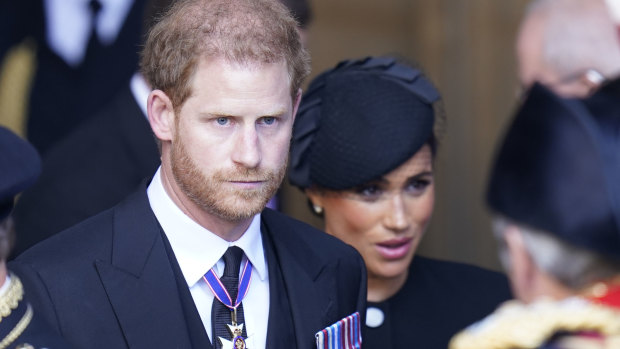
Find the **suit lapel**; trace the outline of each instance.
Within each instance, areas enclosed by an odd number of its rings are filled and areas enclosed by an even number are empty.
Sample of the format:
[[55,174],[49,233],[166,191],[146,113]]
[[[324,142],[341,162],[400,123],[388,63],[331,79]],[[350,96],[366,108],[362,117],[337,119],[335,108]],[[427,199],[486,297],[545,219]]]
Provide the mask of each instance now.
[[[289,298],[294,329],[297,340],[297,348],[301,349],[312,348],[314,344],[314,334],[328,325],[326,319],[333,317],[333,302],[332,295],[335,288],[334,271],[334,266],[326,265],[318,256],[308,249],[302,233],[293,231],[292,227],[284,220],[278,217],[279,214],[269,210],[265,210],[262,215],[263,219],[264,234],[268,235],[272,242],[280,267],[287,294]],[[279,330],[270,323],[269,328],[270,332]],[[282,324],[287,327],[291,324]]]
[[121,327],[129,347],[136,348],[154,347],[161,348],[190,348],[191,346],[175,280],[160,233],[160,227],[150,208],[146,194],[146,189],[143,185],[141,189],[115,208],[114,225],[114,234],[111,263],[100,261],[96,261],[96,268]]

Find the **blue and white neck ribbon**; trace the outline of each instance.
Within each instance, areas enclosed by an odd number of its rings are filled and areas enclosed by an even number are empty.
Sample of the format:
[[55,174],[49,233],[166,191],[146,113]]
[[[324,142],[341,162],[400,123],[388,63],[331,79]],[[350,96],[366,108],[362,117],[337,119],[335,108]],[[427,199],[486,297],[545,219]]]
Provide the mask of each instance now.
[[252,269],[252,265],[248,258],[243,268],[239,282],[238,290],[236,299],[234,303],[226,288],[218,277],[213,268],[202,277],[204,279],[216,298],[223,304],[228,307],[231,311],[235,310],[241,303],[248,291],[251,279]]

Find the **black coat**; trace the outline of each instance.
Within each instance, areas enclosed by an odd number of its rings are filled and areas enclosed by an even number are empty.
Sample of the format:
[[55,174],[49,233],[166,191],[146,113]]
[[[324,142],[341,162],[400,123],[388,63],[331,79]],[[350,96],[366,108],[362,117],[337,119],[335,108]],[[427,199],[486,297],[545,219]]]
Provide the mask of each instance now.
[[152,131],[144,114],[137,104],[128,85],[121,90],[112,102],[50,151],[43,163],[42,172],[37,183],[22,194],[15,208],[14,217],[18,234],[12,256],[17,255],[36,243],[89,217],[115,205],[136,189],[144,179],[153,175],[160,163],[159,154]]
[[375,349],[407,348],[446,349],[450,338],[459,331],[490,313],[502,302],[511,298],[510,288],[506,277],[499,273],[466,264],[435,260],[419,256],[415,256],[410,266],[408,278],[402,289],[395,295],[384,302],[377,304],[368,303],[368,307],[375,306],[383,310],[386,319],[382,326],[375,328],[366,328],[364,348]]
[[[31,248],[9,265],[19,275],[30,292],[33,302],[51,324],[72,344],[79,348],[193,348],[189,328],[205,330],[194,325],[200,321],[195,310],[192,317],[185,317],[176,277],[167,252],[161,229],[149,205],[145,186],[114,208],[104,212]],[[262,214],[263,240],[272,241],[274,259],[268,260],[268,265],[278,264],[289,303],[291,323],[270,316],[267,335],[269,348],[311,348],[315,346],[315,333],[348,315],[364,309],[366,296],[366,272],[361,257],[353,248],[326,234],[267,208]],[[271,345],[270,338],[277,341],[279,332],[292,332],[297,342],[284,345]],[[278,286],[270,273],[270,293]],[[279,311],[270,301],[270,313]]]

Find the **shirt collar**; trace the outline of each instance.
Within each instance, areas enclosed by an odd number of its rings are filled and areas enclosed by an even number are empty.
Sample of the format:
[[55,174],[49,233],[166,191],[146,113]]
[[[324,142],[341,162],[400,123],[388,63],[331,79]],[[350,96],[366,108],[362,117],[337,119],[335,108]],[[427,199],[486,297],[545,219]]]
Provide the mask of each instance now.
[[255,215],[249,227],[239,240],[232,242],[228,242],[203,227],[186,215],[172,200],[168,195],[161,180],[161,166],[154,176],[147,190],[150,205],[154,213],[169,241],[184,277],[189,287],[200,281],[203,275],[216,265],[226,251],[229,246],[237,246],[241,248],[252,264],[260,279],[264,280],[266,276],[266,265],[260,228],[260,214]]

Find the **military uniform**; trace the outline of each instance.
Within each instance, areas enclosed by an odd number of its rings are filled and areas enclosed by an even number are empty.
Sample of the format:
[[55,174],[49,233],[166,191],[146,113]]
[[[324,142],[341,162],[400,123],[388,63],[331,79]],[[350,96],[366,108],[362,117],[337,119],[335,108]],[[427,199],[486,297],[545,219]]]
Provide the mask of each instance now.
[[530,304],[525,304],[518,301],[507,302],[486,318],[468,328],[453,338],[449,349],[503,349],[539,348],[544,349],[566,349],[589,348],[593,349],[620,348],[620,285],[610,286],[603,283],[598,283],[589,288],[591,295],[570,297],[559,301],[548,300],[540,300]]
[[[542,275],[552,282],[551,286],[543,285],[523,299],[535,299],[531,302],[511,301],[504,304],[488,317],[466,329],[451,340],[450,349],[507,349],[532,348],[549,349],[620,348],[620,187],[617,182],[620,175],[620,159],[618,152],[620,141],[620,79],[608,84],[587,100],[562,99],[544,86],[536,84],[529,91],[527,97],[518,110],[505,137],[492,170],[487,191],[487,204],[497,214],[513,222],[516,227],[529,227],[529,236],[547,236],[548,245],[539,245],[539,251],[523,247],[532,261],[529,266],[518,268],[520,250],[513,253],[516,243],[509,247],[510,265],[518,275],[520,269],[529,268],[528,281]],[[552,259],[542,261],[536,258],[546,252],[547,248]],[[514,280],[517,289],[531,286],[520,284],[518,276]],[[566,270],[554,270],[559,266],[565,266]],[[530,272],[535,266],[539,271]]]
[[18,277],[13,274],[5,281],[9,283],[0,295],[0,349],[36,349],[47,348],[51,349],[64,348],[68,347],[61,338],[42,322],[31,306],[26,300],[22,284]]

